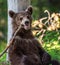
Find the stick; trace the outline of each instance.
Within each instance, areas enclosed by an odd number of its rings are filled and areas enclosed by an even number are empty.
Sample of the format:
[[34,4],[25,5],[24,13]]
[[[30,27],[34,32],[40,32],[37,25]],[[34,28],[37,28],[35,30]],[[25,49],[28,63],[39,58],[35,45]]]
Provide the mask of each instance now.
[[[20,30],[21,26],[19,26],[15,33],[14,34],[14,35],[9,44],[5,49],[0,55],[1,58],[4,54],[5,52],[6,54],[6,52],[10,47],[13,43],[15,37],[19,30]],[[38,28],[34,28],[31,30],[41,30]]]
[[48,19],[44,24],[46,25],[48,22],[48,26],[50,21],[49,20],[51,19],[50,12],[47,10],[46,10],[43,12],[48,14]]
[[4,55],[5,52],[6,54],[6,52],[10,47],[13,43],[11,42],[13,42],[16,35],[20,29],[21,27],[21,25],[20,25],[14,34],[14,35],[9,44],[5,49],[0,55],[0,57]]
[[[1,58],[4,54],[4,53],[8,52],[7,51],[13,43],[15,37],[19,30],[20,30],[21,26],[22,25],[20,25],[14,34],[13,38],[11,39],[9,44],[5,49],[0,55]],[[32,30],[42,30],[39,28],[32,28]]]

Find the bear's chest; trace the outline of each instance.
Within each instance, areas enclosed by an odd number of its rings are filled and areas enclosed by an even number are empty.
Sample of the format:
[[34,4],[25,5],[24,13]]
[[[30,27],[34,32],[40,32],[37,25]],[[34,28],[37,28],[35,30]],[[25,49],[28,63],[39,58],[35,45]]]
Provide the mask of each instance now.
[[32,39],[22,39],[15,41],[13,46],[12,44],[12,50],[14,46],[15,49],[13,50],[16,54],[16,52],[24,54],[34,54],[32,53],[38,54],[38,49],[36,44],[36,40]]
[[[17,47],[16,48],[18,49],[17,52],[18,50],[21,50],[21,52],[23,51],[23,52],[31,54],[31,53],[37,53],[38,50],[36,44],[35,44],[36,43],[35,40],[32,39],[22,39],[19,43],[17,43],[18,44],[18,46],[16,45]],[[19,48],[19,49],[18,49]]]

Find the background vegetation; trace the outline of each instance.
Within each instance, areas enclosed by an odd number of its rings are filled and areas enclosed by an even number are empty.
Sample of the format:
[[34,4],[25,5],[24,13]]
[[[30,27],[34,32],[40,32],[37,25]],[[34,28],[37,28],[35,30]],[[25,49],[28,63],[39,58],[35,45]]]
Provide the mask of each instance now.
[[[46,9],[50,11],[51,13],[56,12],[60,12],[60,7],[59,3],[60,5],[60,0],[31,0],[31,3],[34,9],[33,16],[33,20],[36,20],[42,17],[47,16],[46,14],[43,14],[44,10],[46,10]],[[59,32],[54,31],[50,31],[52,32],[48,31],[45,33],[45,37],[43,39],[44,42],[42,46],[47,50],[45,51],[49,51],[48,52],[52,57],[52,59],[58,59],[56,60],[60,61],[60,39],[58,39],[60,35],[60,30],[57,31]],[[7,24],[7,0],[0,0],[0,53],[3,51],[6,46],[7,42],[7,27],[8,29]],[[0,63],[2,61],[6,61],[6,53],[4,56],[0,58]],[[37,36],[36,36],[37,38],[39,37]],[[57,3],[57,4],[56,5],[56,3]]]

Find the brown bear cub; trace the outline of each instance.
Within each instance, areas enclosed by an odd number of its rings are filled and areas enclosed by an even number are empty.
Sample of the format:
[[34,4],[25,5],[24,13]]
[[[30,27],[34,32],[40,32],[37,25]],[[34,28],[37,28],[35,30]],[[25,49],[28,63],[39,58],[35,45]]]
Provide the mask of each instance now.
[[[51,59],[50,55],[45,51],[37,40],[37,38],[36,40],[32,33],[31,28],[32,18],[31,14],[32,16],[32,11],[33,11],[31,6],[29,7],[24,11],[22,11],[18,13],[12,12],[14,11],[9,11],[9,14],[12,19],[12,27],[13,33],[12,37],[16,31],[20,25],[21,27],[18,33],[17,33],[12,45],[11,46],[9,49],[9,58],[11,65],[48,65],[52,62]],[[59,65],[57,61],[54,61],[55,62],[51,65]],[[54,63],[56,62],[57,64]]]

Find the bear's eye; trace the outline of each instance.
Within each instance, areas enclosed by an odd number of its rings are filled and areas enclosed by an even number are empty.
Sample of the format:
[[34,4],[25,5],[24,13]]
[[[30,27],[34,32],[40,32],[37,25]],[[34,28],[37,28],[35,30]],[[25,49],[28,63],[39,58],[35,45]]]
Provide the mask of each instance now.
[[24,19],[22,18],[24,17],[20,17],[20,20]]
[[29,16],[27,15],[28,20],[29,18]]

